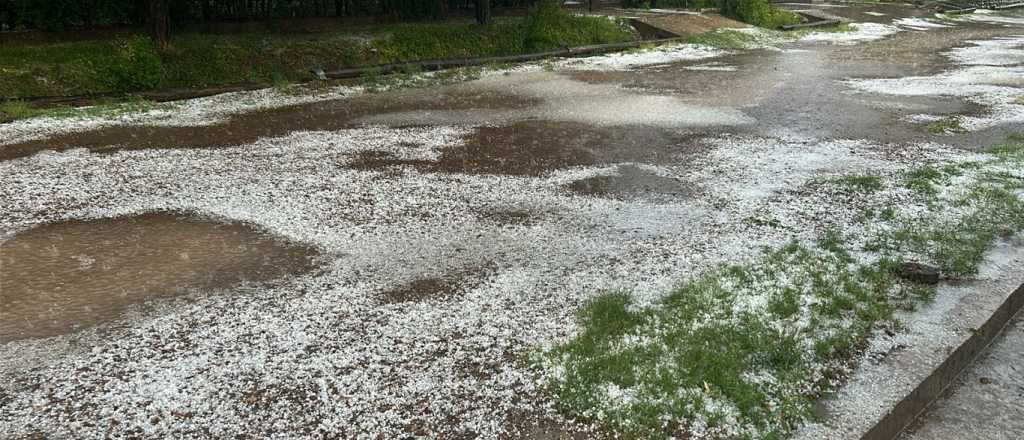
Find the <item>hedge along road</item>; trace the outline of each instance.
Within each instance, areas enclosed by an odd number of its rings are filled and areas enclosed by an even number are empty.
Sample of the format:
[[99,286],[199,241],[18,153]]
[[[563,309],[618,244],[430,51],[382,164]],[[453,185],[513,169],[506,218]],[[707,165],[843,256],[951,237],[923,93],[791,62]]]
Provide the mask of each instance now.
[[[452,84],[374,92],[341,88],[312,95],[273,90],[206,98],[140,114],[16,122],[0,126],[2,257],[40,261],[36,280],[4,277],[3,290],[33,316],[6,316],[0,357],[0,431],[17,438],[39,433],[60,436],[117,432],[151,437],[257,435],[517,437],[566,434],[603,438],[611,428],[595,414],[565,412],[538,377],[530,356],[579,332],[575,314],[587,300],[607,290],[626,289],[640,306],[653,304],[674,286],[721,263],[750,262],[761,246],[778,247],[794,239],[810,243],[837,226],[856,234],[863,206],[808,185],[848,172],[895,176],[911,167],[966,157],[1022,129],[1021,17],[993,14],[953,21],[907,16],[909,9],[858,6],[829,10],[863,23],[849,32],[812,34],[795,43],[765,32],[742,32],[747,49],[677,46],[519,67]],[[36,332],[34,322],[59,319],[40,311],[62,300],[51,289],[82,279],[109,279],[110,292],[90,289],[97,302],[75,307],[119,308],[101,319],[42,326],[59,331]],[[147,251],[149,234],[164,234],[174,217],[212,239],[204,243],[180,240],[166,255]],[[161,283],[139,294],[137,277],[120,279],[108,266],[127,259]],[[166,275],[196,262],[220,268]],[[728,431],[702,430],[694,421],[692,435],[727,436]],[[119,292],[130,292],[131,300],[108,301]]]

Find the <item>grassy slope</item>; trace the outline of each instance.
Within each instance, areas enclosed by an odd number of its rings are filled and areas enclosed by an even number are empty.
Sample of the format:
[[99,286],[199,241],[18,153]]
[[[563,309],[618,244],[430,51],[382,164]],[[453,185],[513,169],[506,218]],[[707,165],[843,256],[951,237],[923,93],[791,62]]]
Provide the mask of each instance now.
[[175,35],[172,41],[173,49],[157,56],[151,46],[142,38],[111,41],[95,41],[0,47],[0,97],[8,98],[134,91],[152,88],[186,88],[248,82],[283,82],[307,78],[309,69],[315,67],[331,68],[438,58],[451,58],[517,54],[557,47],[627,41],[634,37],[617,23],[601,18],[576,17],[560,14],[555,17],[543,17],[542,27],[535,18],[504,18],[485,28],[468,22],[416,23],[342,28],[317,34],[250,33],[229,35],[191,33]]
[[896,176],[852,175],[812,183],[856,196],[891,189],[912,193],[915,205],[926,207],[925,211],[902,214],[886,203],[867,208],[861,217],[869,236],[852,239],[835,230],[816,243],[796,243],[766,252],[759,260],[743,265],[724,267],[686,282],[653,307],[634,307],[629,293],[615,292],[596,297],[578,313],[582,332],[572,340],[536,356],[532,361],[563,411],[572,416],[593,419],[626,438],[687,438],[687,431],[700,431],[714,438],[776,439],[788,436],[794,428],[813,417],[812,401],[835,386],[875,329],[899,327],[894,311],[911,308],[934,295],[933,287],[902,281],[893,271],[901,261],[921,261],[938,266],[947,278],[968,278],[976,274],[986,252],[996,239],[1024,230],[1024,203],[1019,195],[1024,186],[1024,138],[1012,138],[985,160],[915,168]]

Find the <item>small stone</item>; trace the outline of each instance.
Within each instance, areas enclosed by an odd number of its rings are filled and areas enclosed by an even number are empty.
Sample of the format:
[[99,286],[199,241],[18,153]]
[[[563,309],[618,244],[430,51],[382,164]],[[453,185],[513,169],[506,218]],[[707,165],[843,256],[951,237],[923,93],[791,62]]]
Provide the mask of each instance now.
[[902,263],[897,269],[896,272],[898,276],[904,279],[915,282],[932,285],[936,284],[940,281],[941,275],[939,268],[915,262]]

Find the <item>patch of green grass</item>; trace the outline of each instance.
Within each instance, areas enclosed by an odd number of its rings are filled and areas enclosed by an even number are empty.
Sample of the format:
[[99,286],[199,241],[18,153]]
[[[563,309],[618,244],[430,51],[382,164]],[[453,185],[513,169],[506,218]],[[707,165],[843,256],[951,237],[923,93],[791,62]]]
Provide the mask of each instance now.
[[558,374],[549,377],[549,385],[563,411],[598,419],[625,438],[662,438],[684,432],[696,420],[707,426],[713,438],[781,438],[812,417],[813,398],[831,387],[827,378],[838,374],[837,368],[862,345],[870,330],[890,320],[894,307],[890,302],[921,293],[896,279],[885,267],[851,265],[838,235],[810,248],[793,243],[747,265],[723,267],[680,286],[657,305],[637,308],[624,293],[605,294],[590,302],[578,315],[584,330],[577,338],[542,355],[535,362],[545,370],[557,365]]
[[776,7],[766,0],[721,0],[719,10],[722,15],[728,16],[753,25],[771,29],[776,29],[784,25],[797,24],[801,21],[799,16],[792,12],[785,10]]
[[935,185],[944,181],[947,177],[942,170],[936,167],[927,165],[921,167],[915,168],[904,173],[902,181],[903,186],[919,194],[932,196],[937,194],[938,190]]
[[484,28],[467,20],[430,23],[407,23],[365,26],[346,26],[314,35],[268,31],[231,34],[184,32],[172,35],[171,48],[161,54],[143,36],[117,40],[73,42],[0,47],[0,98],[14,99],[39,96],[61,96],[146,90],[156,88],[190,88],[242,83],[284,84],[308,79],[310,67],[321,66],[327,69],[433,59],[464,58],[519,54],[559,47],[631,41],[634,37],[624,25],[603,18],[574,16],[558,11],[524,17],[500,18]]
[[691,44],[697,44],[717,48],[730,50],[744,49],[749,47],[756,42],[756,37],[748,33],[742,32],[732,29],[720,29],[689,37],[685,41]]
[[841,23],[834,25],[824,26],[809,28],[801,28],[788,31],[784,34],[792,38],[800,38],[813,33],[831,33],[852,32],[857,29],[849,23]]
[[990,148],[988,152],[995,154],[1008,160],[1024,158],[1024,134],[1015,133],[1007,136],[1005,141]]
[[0,104],[0,113],[4,114],[8,118],[12,120],[26,119],[38,116],[44,113],[44,110],[32,107],[22,101],[5,101]]
[[0,111],[6,114],[13,120],[26,119],[38,117],[65,118],[90,117],[111,117],[131,113],[143,112],[152,110],[173,108],[174,104],[160,103],[147,100],[132,98],[103,100],[94,105],[83,107],[58,106],[49,108],[35,108],[22,101],[5,101],[0,104]]
[[875,192],[889,185],[902,185],[915,190],[909,203],[936,207],[928,212],[902,216],[894,206],[886,206],[873,215],[881,227],[868,230],[866,251],[875,254],[870,257],[855,256],[849,249],[853,238],[836,229],[825,231],[814,245],[791,243],[745,264],[724,266],[684,282],[657,304],[645,306],[634,305],[629,294],[618,292],[603,295],[589,302],[578,316],[583,331],[575,338],[530,359],[565,414],[599,421],[608,430],[624,438],[687,437],[690,426],[701,425],[711,439],[781,439],[813,417],[813,400],[830,391],[862,350],[875,329],[901,327],[894,315],[895,310],[910,310],[934,297],[935,288],[899,279],[896,274],[901,261],[917,261],[937,265],[946,277],[972,277],[997,238],[1024,231],[1024,173],[1024,137],[1012,136],[985,160],[916,167],[892,178],[854,175],[821,183]]
[[968,132],[962,125],[962,119],[957,116],[945,117],[941,120],[930,123],[926,126],[926,130],[934,134],[960,134]]
[[371,73],[363,77],[361,82],[368,92],[372,93],[397,88],[417,88],[439,86],[474,80],[481,77],[485,69],[501,69],[501,66],[476,67],[472,66],[433,72],[429,74],[411,73],[400,73],[388,75],[382,75],[378,73]]

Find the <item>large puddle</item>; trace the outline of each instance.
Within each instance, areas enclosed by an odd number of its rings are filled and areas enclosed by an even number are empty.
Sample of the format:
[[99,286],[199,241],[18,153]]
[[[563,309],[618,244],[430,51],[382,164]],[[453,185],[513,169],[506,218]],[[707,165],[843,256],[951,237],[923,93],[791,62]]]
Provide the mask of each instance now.
[[119,317],[129,306],[154,298],[179,294],[189,290],[227,287],[245,281],[264,281],[309,270],[316,252],[312,249],[283,241],[243,223],[224,223],[200,217],[170,213],[150,213],[137,216],[111,219],[66,221],[44,225],[21,233],[0,244],[0,343],[65,334]]
[[707,148],[696,135],[684,131],[644,125],[598,126],[587,124],[533,120],[518,122],[508,126],[480,127],[461,144],[443,149],[439,161],[404,160],[384,152],[367,152],[358,155],[344,165],[358,169],[379,169],[390,166],[412,166],[427,172],[516,175],[539,175],[552,170],[576,167],[632,162],[660,165],[679,164]]

